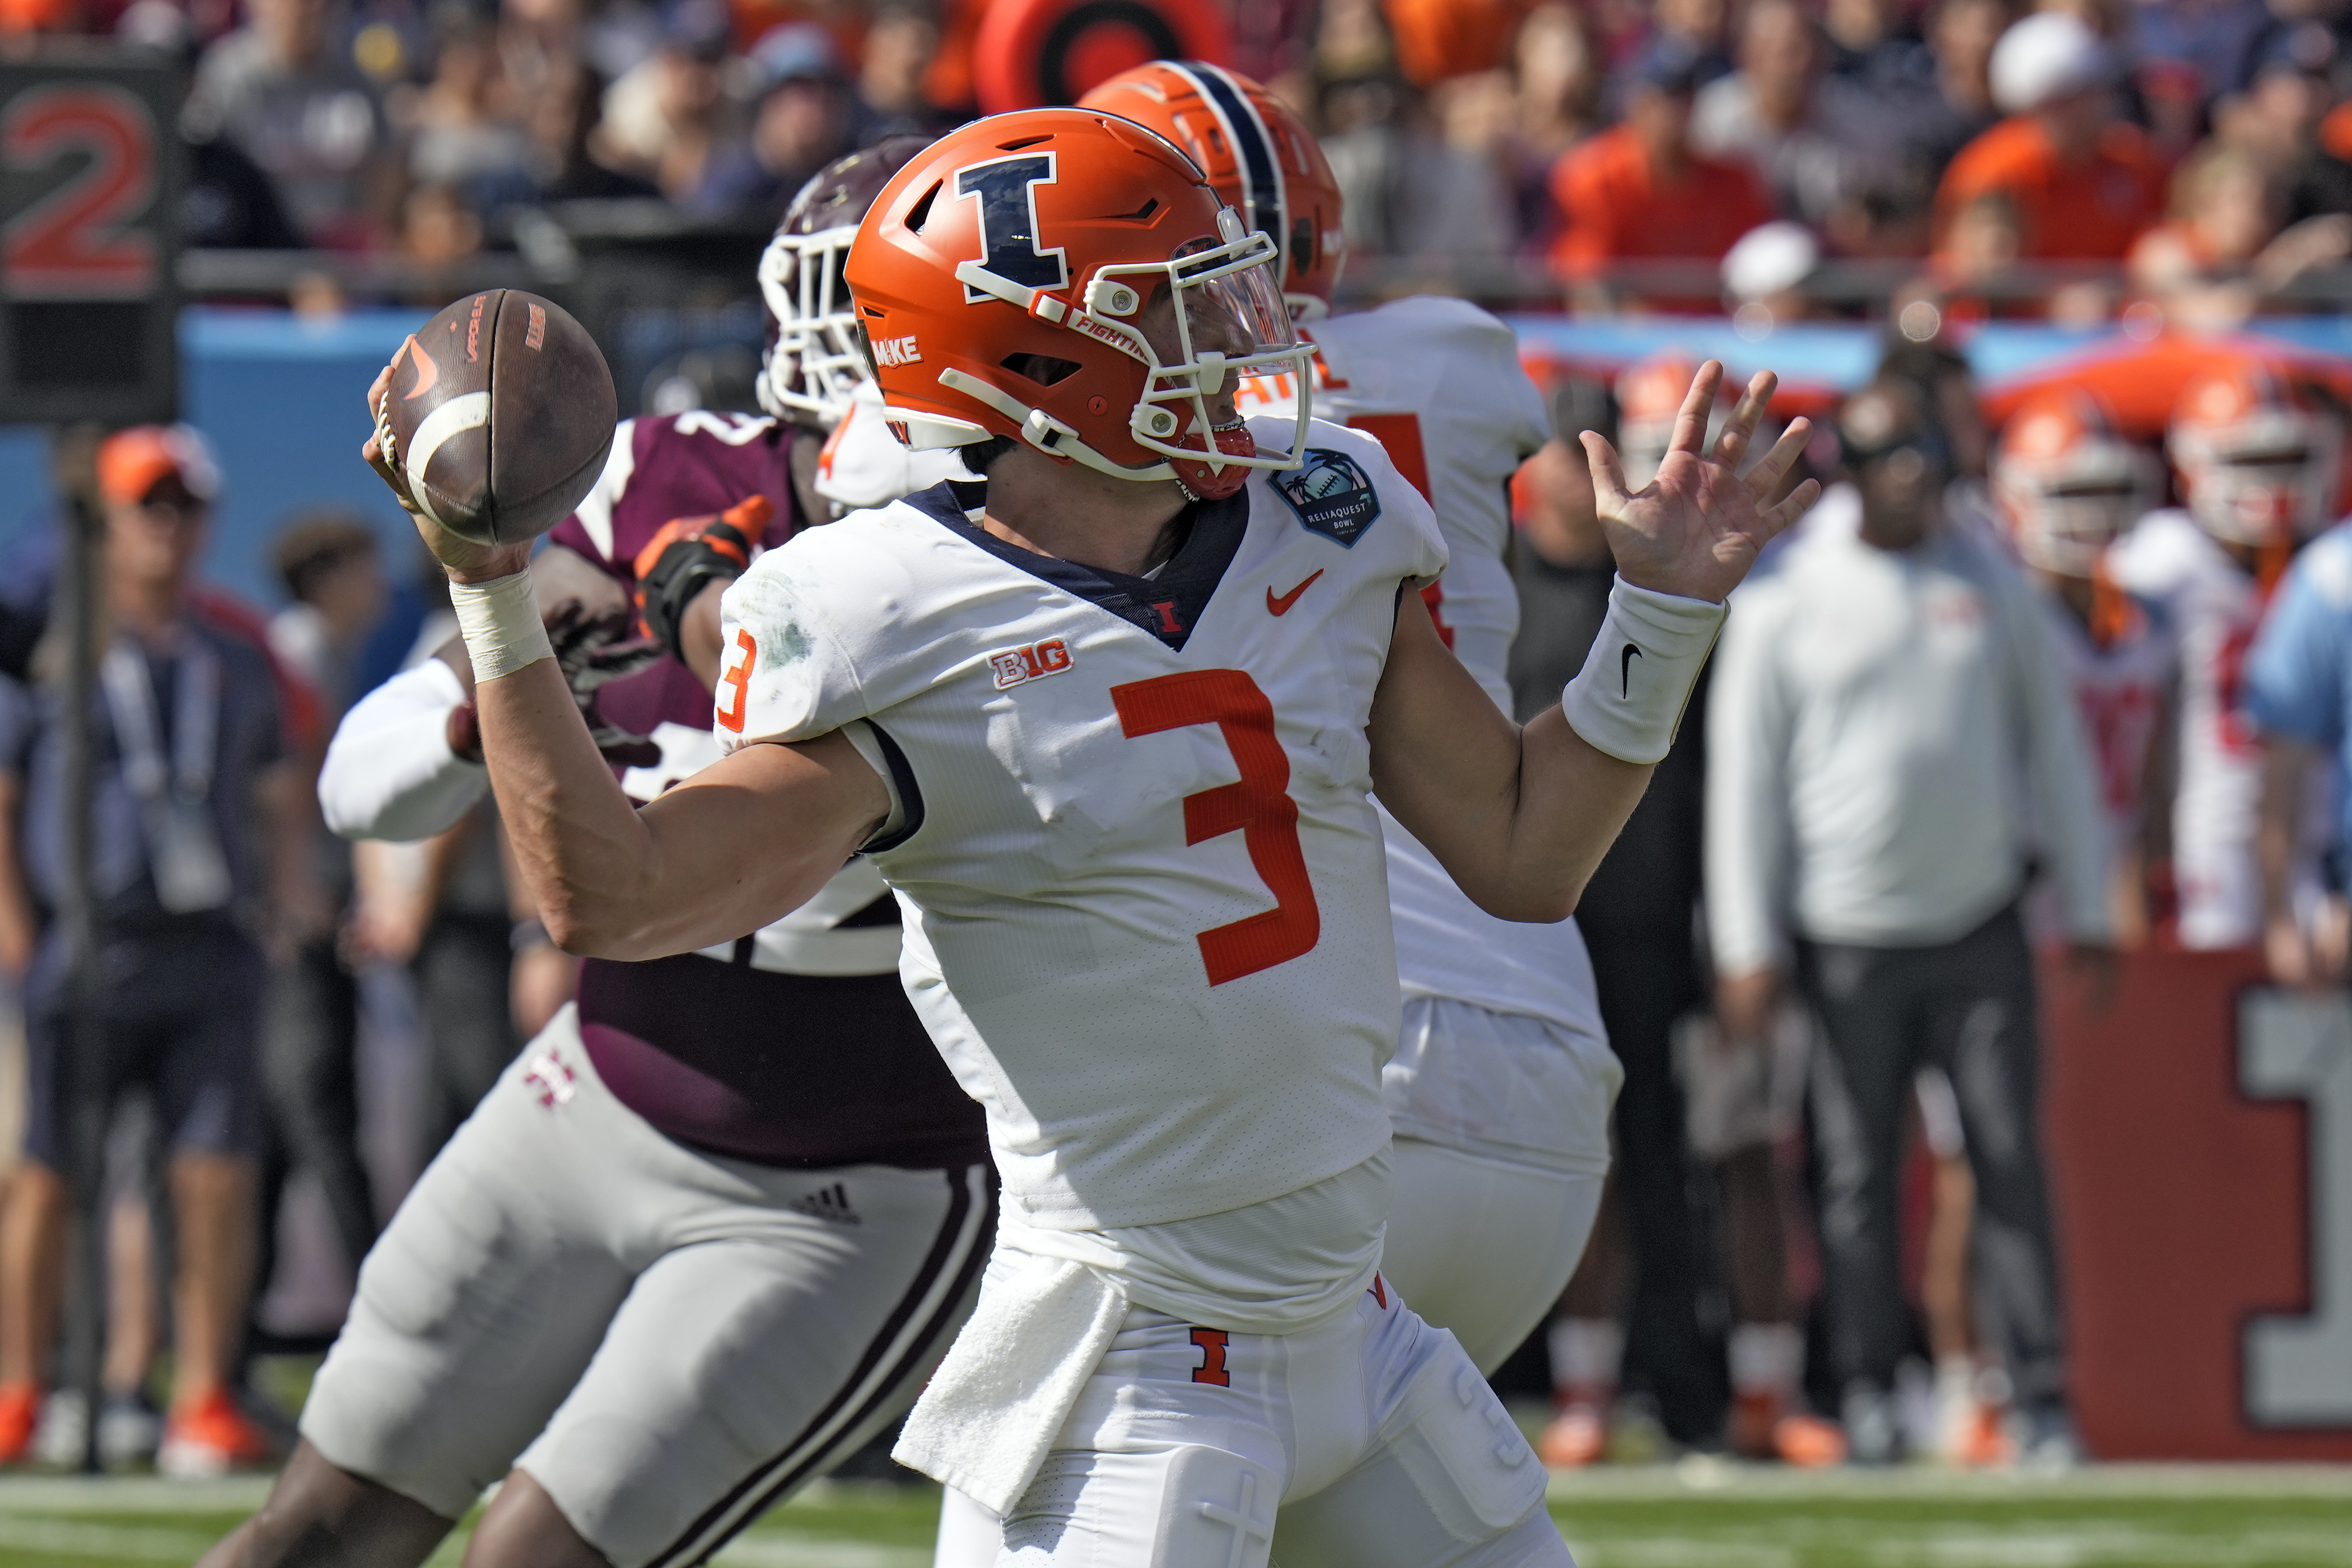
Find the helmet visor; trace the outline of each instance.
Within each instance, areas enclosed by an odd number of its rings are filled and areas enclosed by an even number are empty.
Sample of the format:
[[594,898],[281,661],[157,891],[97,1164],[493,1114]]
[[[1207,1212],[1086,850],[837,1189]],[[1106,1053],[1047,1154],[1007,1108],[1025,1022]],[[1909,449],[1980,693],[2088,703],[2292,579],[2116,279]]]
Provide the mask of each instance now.
[[1180,258],[1174,275],[1179,320],[1194,350],[1213,350],[1231,357],[1293,348],[1298,341],[1276,277],[1278,259],[1267,257],[1228,258],[1198,266],[1190,258]]
[[1154,367],[1130,424],[1139,444],[1170,458],[1204,458],[1211,467],[1296,468],[1303,452],[1310,398],[1297,399],[1293,438],[1286,448],[1260,448],[1252,456],[1221,448],[1213,433],[1239,425],[1234,401],[1248,377],[1289,374],[1304,385],[1310,350],[1298,340],[1279,286],[1279,256],[1265,234],[1235,235],[1223,239],[1197,241],[1167,263],[1105,268],[1103,274],[1154,272],[1137,335],[1149,341]]

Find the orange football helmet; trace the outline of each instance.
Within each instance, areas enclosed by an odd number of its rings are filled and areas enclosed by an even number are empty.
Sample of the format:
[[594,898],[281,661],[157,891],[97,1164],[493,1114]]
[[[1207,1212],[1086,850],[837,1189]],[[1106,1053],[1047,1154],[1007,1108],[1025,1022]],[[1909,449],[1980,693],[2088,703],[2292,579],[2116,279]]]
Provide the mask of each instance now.
[[1200,61],[1154,61],[1113,77],[1083,95],[1078,107],[1107,111],[1143,125],[1185,150],[1223,201],[1239,211],[1251,229],[1272,236],[1284,255],[1284,294],[1297,320],[1312,321],[1327,313],[1346,252],[1340,190],[1317,138],[1293,110],[1257,82],[1224,68]]
[[913,448],[960,447],[1001,435],[1118,477],[1143,481],[1175,478],[1200,497],[1234,494],[1254,468],[1291,469],[1302,461],[1308,416],[1302,398],[1288,450],[1261,451],[1239,416],[1217,423],[1209,401],[1255,374],[1305,375],[1311,351],[1298,342],[1278,289],[1278,251],[1268,236],[1250,233],[1177,148],[1148,129],[1098,110],[1026,110],[978,121],[943,137],[902,168],[870,207],[850,252],[846,274],[866,349],[894,429]]
[[2168,433],[2167,445],[2186,508],[2201,527],[2221,541],[2254,546],[2293,545],[2317,533],[2331,521],[2340,434],[2336,420],[2316,408],[2307,394],[2263,363],[2251,362],[2199,376],[2185,388]]
[[[1675,421],[1698,372],[1701,362],[1685,351],[1664,349],[1633,363],[1620,373],[1614,389],[1619,407],[1619,451],[1622,474],[1630,489],[1640,489],[1654,479],[1670,446]],[[1727,375],[1711,414],[1707,439],[1710,444],[1722,428],[1734,405],[1726,395],[1729,383]],[[1767,449],[1760,435],[1753,449]]]
[[2150,507],[2155,488],[2152,459],[2140,447],[2118,436],[2105,408],[2089,392],[2063,386],[2047,392],[2016,412],[2003,430],[1991,471],[1991,489],[2018,552],[2029,564],[2058,574],[2090,578],[2104,551]]

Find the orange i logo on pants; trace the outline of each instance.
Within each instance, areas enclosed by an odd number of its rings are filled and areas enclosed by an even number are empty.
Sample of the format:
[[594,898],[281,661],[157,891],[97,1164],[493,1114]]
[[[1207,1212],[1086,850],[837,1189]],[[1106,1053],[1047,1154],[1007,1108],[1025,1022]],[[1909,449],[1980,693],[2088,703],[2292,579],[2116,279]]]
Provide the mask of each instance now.
[[1192,1342],[1202,1351],[1202,1364],[1192,1372],[1192,1382],[1230,1387],[1230,1374],[1225,1363],[1230,1337],[1226,1331],[1195,1326],[1189,1331]]

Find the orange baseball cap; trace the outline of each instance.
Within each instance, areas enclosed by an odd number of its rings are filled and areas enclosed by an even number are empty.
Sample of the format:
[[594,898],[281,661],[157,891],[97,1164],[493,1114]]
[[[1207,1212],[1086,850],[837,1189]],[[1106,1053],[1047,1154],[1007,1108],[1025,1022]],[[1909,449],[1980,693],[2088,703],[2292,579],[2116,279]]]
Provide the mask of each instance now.
[[135,426],[119,432],[102,443],[96,461],[100,493],[110,501],[127,503],[143,500],[163,479],[176,477],[196,500],[209,501],[217,496],[221,483],[219,468],[207,442],[193,426],[184,425]]
[[79,30],[82,9],[76,0],[0,0],[0,34],[60,33]]

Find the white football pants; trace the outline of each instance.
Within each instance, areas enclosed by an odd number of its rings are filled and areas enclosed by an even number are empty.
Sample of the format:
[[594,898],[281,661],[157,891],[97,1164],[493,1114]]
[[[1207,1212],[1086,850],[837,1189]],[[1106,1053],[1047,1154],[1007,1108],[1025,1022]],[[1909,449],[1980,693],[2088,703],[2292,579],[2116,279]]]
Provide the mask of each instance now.
[[1128,1568],[1574,1568],[1544,1506],[1545,1471],[1454,1337],[1424,1324],[1384,1282],[1331,1321],[1291,1335],[1226,1333],[1134,1308],[1030,1486],[1002,1527],[989,1511],[950,1491],[944,1501],[939,1559],[941,1568],[1045,1568],[1045,1564],[1114,1564]]
[[1482,1373],[1491,1373],[1548,1319],[1580,1259],[1596,1220],[1605,1180],[1602,1172],[1561,1172],[1399,1135],[1392,1146],[1394,1187],[1381,1271],[1426,1321],[1450,1331]]

